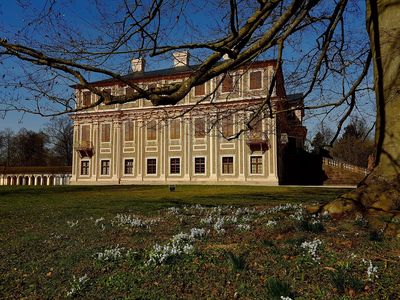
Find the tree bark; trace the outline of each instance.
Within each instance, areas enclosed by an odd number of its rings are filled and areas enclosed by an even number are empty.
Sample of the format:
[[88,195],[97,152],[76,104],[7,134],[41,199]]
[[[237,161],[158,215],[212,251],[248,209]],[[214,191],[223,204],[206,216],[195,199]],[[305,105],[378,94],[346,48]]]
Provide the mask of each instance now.
[[381,177],[388,181],[396,179],[400,172],[400,46],[399,42],[400,36],[400,0],[367,0],[367,28],[370,39],[374,65],[374,84],[376,96],[376,107],[377,111],[376,128],[376,134],[375,139],[377,148],[375,169],[373,175]]

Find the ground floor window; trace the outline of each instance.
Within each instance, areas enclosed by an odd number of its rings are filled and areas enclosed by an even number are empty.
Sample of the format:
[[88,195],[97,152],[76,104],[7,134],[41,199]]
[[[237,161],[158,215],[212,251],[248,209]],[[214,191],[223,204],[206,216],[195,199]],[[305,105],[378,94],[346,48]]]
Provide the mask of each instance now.
[[124,169],[124,174],[133,174],[133,159],[127,159],[125,160]]
[[81,175],[89,175],[89,161],[81,161]]
[[196,157],[195,160],[195,173],[198,174],[205,174],[205,158],[203,157]]
[[180,158],[171,158],[170,161],[170,174],[180,174]]
[[222,157],[222,174],[233,174],[233,157]]
[[109,175],[110,173],[110,160],[101,160],[101,175]]
[[157,172],[157,163],[156,159],[149,158],[148,160],[147,158],[147,174],[156,174]]
[[262,156],[254,156],[250,157],[250,173],[253,174],[262,174]]

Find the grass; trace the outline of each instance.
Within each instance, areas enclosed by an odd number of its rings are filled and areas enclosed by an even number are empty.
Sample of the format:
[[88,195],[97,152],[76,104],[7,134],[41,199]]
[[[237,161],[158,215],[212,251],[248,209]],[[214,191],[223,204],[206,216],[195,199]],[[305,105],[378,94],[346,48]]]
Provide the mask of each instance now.
[[[266,299],[289,295],[296,299],[399,299],[400,245],[399,240],[386,238],[378,243],[370,238],[368,230],[349,218],[339,220],[315,217],[310,221],[298,204],[310,202],[326,202],[346,191],[337,189],[277,187],[221,186],[177,186],[176,192],[169,192],[168,186],[73,186],[51,187],[0,187],[0,299],[30,298],[57,298],[74,297],[88,299],[100,298],[157,299],[184,298],[247,299]],[[318,238],[323,243],[315,249],[320,260],[314,261],[309,249],[301,246]],[[377,274],[367,275],[368,268]]]

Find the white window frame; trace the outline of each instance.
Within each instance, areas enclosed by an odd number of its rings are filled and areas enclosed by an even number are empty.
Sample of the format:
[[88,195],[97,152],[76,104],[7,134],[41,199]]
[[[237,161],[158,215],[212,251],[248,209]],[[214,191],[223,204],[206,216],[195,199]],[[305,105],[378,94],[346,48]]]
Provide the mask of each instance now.
[[[146,143],[147,142],[157,142],[158,140],[158,124],[157,120],[152,120],[148,122],[147,121],[145,128]],[[151,122],[154,121],[156,123],[155,128],[156,138],[153,140],[149,140],[148,137],[148,127],[147,127],[150,122]]]
[[[169,162],[168,167],[168,172],[169,176],[181,176],[182,172],[182,158],[179,156],[170,156],[168,162]],[[174,159],[179,159],[179,173],[171,173],[171,160]]]
[[[103,144],[107,144],[111,143],[113,139],[112,140],[112,135],[113,129],[112,122],[104,122],[100,124],[100,142]],[[108,142],[104,142],[102,141],[103,129],[103,125],[105,125],[108,124],[110,125],[110,140]]]
[[[248,172],[249,176],[262,176],[264,175],[265,161],[265,156],[262,154],[258,155],[254,154],[249,156],[249,161]],[[251,170],[251,158],[254,157],[261,157],[261,163],[262,161],[261,168],[262,173],[252,173]]]
[[[91,172],[91,168],[90,159],[82,159],[80,160],[79,169],[79,176],[82,177],[90,177]],[[82,174],[82,162],[88,162],[88,174]]]
[[[221,155],[220,158],[220,172],[221,176],[234,176],[236,173],[235,165],[236,161],[236,159],[235,155],[231,155],[227,154],[228,155]],[[233,171],[232,173],[223,173],[223,158],[225,158],[226,157],[232,157],[233,159],[232,165]]]
[[[136,124],[134,120],[130,119],[126,119],[125,121],[124,119],[123,126],[123,141],[126,142],[134,142],[135,140],[135,136]],[[125,140],[125,136],[126,124],[130,122],[131,123],[133,123],[133,139],[129,141]]]
[[[193,159],[193,174],[196,176],[206,176],[207,172],[207,156],[203,156],[199,155],[198,156],[194,156]],[[204,173],[196,173],[196,158],[204,158],[204,165],[205,169]]]
[[226,76],[225,77],[223,76],[218,79],[217,84],[222,80],[219,87],[220,93],[222,95],[226,95],[236,93],[240,93],[241,78],[235,81],[235,79],[239,74],[236,72],[232,72],[234,73],[228,73],[228,75],[232,77],[232,91],[224,92],[223,91],[223,80],[224,80]]
[[[256,68],[258,69],[252,69],[248,71],[247,89],[249,91],[258,91],[263,90],[264,86],[264,69],[260,68]],[[258,72],[261,71],[261,88],[255,89],[250,89],[250,74],[254,72]]]
[[[123,172],[124,176],[135,176],[135,159],[132,157],[128,157],[123,159]],[[125,172],[126,162],[128,160],[132,160],[132,173],[127,173]]]
[[[151,157],[146,157],[145,160],[145,172],[146,176],[155,177],[159,176],[158,175],[158,159],[157,157],[153,157],[149,156]],[[154,173],[150,173],[149,175],[148,170],[148,160],[151,159],[155,159],[156,163],[156,172]]]
[[81,124],[80,126],[79,143],[83,142],[82,141],[82,135],[83,131],[82,127],[85,126],[89,126],[89,142],[92,142],[92,126],[93,125],[89,124],[85,123],[87,124]]
[[[169,120],[169,131],[168,129],[169,133],[169,139],[177,141],[175,140],[181,140],[183,135],[182,128],[184,124],[183,123],[181,119],[179,118],[175,119],[173,119]],[[171,127],[173,121],[174,121],[178,120],[179,122],[179,138],[175,139],[177,138],[172,138],[172,129],[171,131],[172,127],[172,125]]]
[[[112,166],[111,159],[100,159],[100,169],[99,171],[100,177],[110,177],[112,172],[111,173],[112,169]],[[104,161],[109,161],[109,165],[108,168],[109,166],[108,172],[109,170],[108,174],[102,174],[102,162]]]
[[[198,116],[200,117],[193,117],[192,121],[193,135],[194,139],[198,141],[204,141],[207,137],[207,119],[204,117]],[[196,137],[196,119],[204,119],[204,137]]]

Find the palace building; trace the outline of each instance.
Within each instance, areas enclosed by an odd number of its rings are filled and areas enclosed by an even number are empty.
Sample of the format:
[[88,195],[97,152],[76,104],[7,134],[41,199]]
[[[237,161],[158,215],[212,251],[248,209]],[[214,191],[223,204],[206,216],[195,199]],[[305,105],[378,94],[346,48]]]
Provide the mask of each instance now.
[[[281,69],[277,71],[276,82],[270,103],[265,101],[276,64],[275,59],[251,63],[196,87],[175,106],[153,106],[149,100],[143,99],[130,103],[111,105],[102,105],[75,113],[72,117],[74,121],[74,151],[71,184],[167,184],[186,183],[229,184],[253,184],[278,185],[283,176],[285,154],[303,147],[306,134],[306,130],[302,123],[304,113],[302,107],[302,95],[286,95]],[[145,87],[152,87],[165,85],[185,79],[197,67],[189,65],[189,54],[185,52],[178,52],[173,55],[174,64],[173,68],[151,71],[146,71],[143,59],[132,60],[132,72],[123,78]],[[96,86],[114,95],[130,94],[132,89],[114,79],[92,82]],[[76,85],[77,105],[87,105],[96,101],[97,96]]]

